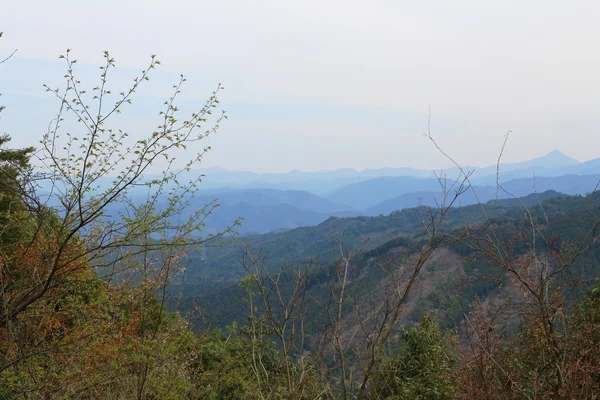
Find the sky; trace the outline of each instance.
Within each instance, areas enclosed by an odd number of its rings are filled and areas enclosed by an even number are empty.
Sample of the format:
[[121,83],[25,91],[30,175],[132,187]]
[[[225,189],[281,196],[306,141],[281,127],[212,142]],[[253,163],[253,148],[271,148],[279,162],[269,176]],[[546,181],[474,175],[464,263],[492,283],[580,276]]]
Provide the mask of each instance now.
[[0,13],[0,60],[16,49],[14,57],[0,66],[0,104],[7,106],[0,120],[0,132],[11,134],[15,146],[36,145],[60,104],[43,90],[42,84],[60,85],[65,68],[58,58],[68,47],[79,62],[77,72],[89,89],[95,85],[104,49],[117,59],[117,67],[110,77],[116,93],[127,87],[135,75],[146,66],[151,54],[157,54],[162,63],[148,84],[135,96],[133,105],[113,123],[123,125],[134,138],[147,133],[158,123],[157,113],[181,73],[188,79],[180,98],[182,111],[191,112],[199,107],[219,82],[225,87],[219,98],[229,117],[215,136],[205,142],[214,149],[205,157],[203,166],[263,172],[310,171],[350,168],[412,167],[430,169],[446,167],[449,163],[424,135],[428,128],[428,111],[431,106],[431,133],[445,152],[463,165],[482,166],[495,164],[507,131],[512,131],[502,160],[513,163],[541,156],[555,149],[581,161],[600,157],[600,52],[596,51],[600,38],[600,3],[591,1],[488,1],[288,0],[284,1],[200,0],[107,0],[100,2],[61,0],[50,1],[33,0],[13,2]]

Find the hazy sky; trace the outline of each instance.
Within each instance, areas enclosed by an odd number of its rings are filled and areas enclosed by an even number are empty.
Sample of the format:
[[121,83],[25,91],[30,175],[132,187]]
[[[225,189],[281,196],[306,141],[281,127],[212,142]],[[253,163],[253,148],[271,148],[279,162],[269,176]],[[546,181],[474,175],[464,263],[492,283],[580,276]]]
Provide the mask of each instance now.
[[181,72],[190,80],[184,90],[183,109],[193,109],[220,81],[225,87],[221,100],[230,117],[210,143],[214,149],[204,162],[208,166],[259,171],[315,170],[348,167],[358,168],[399,167],[437,168],[448,164],[423,135],[426,130],[428,106],[432,107],[432,132],[444,149],[465,165],[494,165],[506,131],[513,130],[504,159],[508,162],[538,157],[556,148],[581,161],[600,157],[600,3],[593,1],[390,1],[384,0],[356,1],[306,0],[300,1],[170,0],[40,1],[13,1],[0,12],[0,57],[18,48],[15,58],[0,66],[0,103],[7,106],[0,122],[0,132],[11,133],[17,145],[36,144],[59,105],[43,92],[42,83],[58,84],[64,71],[56,57],[69,47],[80,62],[84,84],[95,85],[91,79],[107,48],[118,61],[113,83],[121,86],[147,63],[149,54],[158,54],[163,64],[127,116],[120,120],[134,135],[154,126],[159,107]]

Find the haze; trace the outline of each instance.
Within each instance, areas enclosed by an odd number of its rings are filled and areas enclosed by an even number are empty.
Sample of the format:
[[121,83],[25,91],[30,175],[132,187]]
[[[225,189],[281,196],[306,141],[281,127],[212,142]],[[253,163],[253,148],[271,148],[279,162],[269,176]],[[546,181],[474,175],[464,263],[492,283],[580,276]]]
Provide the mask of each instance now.
[[181,72],[187,76],[183,108],[187,110],[202,101],[220,81],[226,88],[220,99],[230,118],[209,142],[215,149],[206,157],[204,166],[278,173],[294,169],[310,171],[350,167],[355,169],[389,167],[441,168],[449,164],[422,134],[427,130],[428,108],[432,108],[432,132],[443,148],[461,163],[480,166],[494,164],[507,131],[512,130],[503,161],[516,162],[543,155],[556,148],[581,161],[599,157],[600,54],[595,50],[600,39],[600,6],[596,2],[528,1],[463,1],[459,2],[349,1],[110,1],[98,2],[64,1],[13,2],[0,14],[0,59],[18,49],[14,58],[0,66],[0,103],[7,106],[0,122],[0,131],[12,135],[16,146],[36,144],[59,104],[43,92],[42,83],[59,84],[64,70],[56,57],[70,47],[81,64],[81,72],[90,88],[105,48],[119,61],[114,74],[114,86],[122,86],[147,64],[149,54],[158,54],[163,64],[148,87],[141,91],[131,112],[121,120],[133,134],[152,127],[162,101]]

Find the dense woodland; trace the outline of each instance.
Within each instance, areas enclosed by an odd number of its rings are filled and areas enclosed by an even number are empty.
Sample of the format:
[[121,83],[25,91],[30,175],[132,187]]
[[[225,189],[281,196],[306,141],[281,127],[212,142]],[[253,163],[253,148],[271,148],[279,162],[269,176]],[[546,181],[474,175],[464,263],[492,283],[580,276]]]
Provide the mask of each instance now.
[[[375,217],[330,218],[317,226],[239,238],[237,221],[203,237],[203,226],[218,204],[215,200],[198,207],[194,199],[202,177],[180,182],[180,174],[195,167],[205,153],[180,152],[214,133],[226,115],[219,112],[219,86],[197,113],[180,120],[176,100],[185,79],[175,85],[154,132],[130,142],[127,133],[110,126],[110,117],[124,110],[159,61],[153,58],[131,88],[114,95],[105,85],[115,62],[107,52],[98,85],[87,93],[75,76],[76,64],[68,52],[63,56],[67,69],[64,89],[47,89],[58,99],[59,113],[36,148],[12,149],[9,136],[1,137],[0,164],[0,399],[598,399],[600,391],[600,306],[598,229],[600,225],[600,199],[595,192],[580,197],[551,192],[460,207],[460,196],[473,193],[468,172],[451,182],[439,179],[442,200],[435,206],[426,205]],[[161,176],[148,178],[146,173],[159,158],[168,164]],[[147,191],[144,203],[131,202],[131,192]]]

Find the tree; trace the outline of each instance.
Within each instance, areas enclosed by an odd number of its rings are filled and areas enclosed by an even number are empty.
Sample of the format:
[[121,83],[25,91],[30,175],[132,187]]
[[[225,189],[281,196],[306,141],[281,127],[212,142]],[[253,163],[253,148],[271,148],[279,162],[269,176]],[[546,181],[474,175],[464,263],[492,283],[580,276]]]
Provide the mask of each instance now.
[[[7,213],[24,210],[24,204],[20,201],[20,197],[19,193],[25,185],[23,179],[30,166],[29,161],[35,148],[31,147],[20,149],[12,149],[8,147],[11,140],[10,136],[3,133],[0,137],[0,224],[3,228],[0,232],[0,240],[2,243],[13,242],[17,239],[18,233],[18,229],[14,227],[6,228],[10,226],[7,219]],[[16,51],[16,49],[7,57],[0,61],[0,66],[10,59]],[[5,110],[5,106],[0,105],[0,115]],[[0,39],[4,34],[0,32]]]
[[[71,59],[69,50],[62,58],[66,64],[65,86],[62,90],[47,88],[59,101],[59,111],[40,143],[40,149],[5,149],[0,152],[0,199],[3,235],[0,239],[1,274],[0,289],[0,386],[13,395],[29,392],[61,398],[94,397],[101,393],[123,393],[124,388],[134,388],[131,396],[141,399],[153,396],[179,398],[191,386],[193,371],[182,366],[191,365],[196,352],[181,349],[194,344],[188,325],[177,316],[167,313],[165,303],[166,289],[172,277],[182,272],[181,260],[186,250],[198,244],[225,239],[234,234],[238,221],[214,235],[200,236],[205,220],[218,205],[216,200],[196,209],[183,221],[180,216],[192,203],[202,177],[199,173],[189,181],[181,180],[182,175],[196,167],[210,147],[194,149],[197,143],[215,132],[226,115],[218,110],[220,85],[188,120],[178,121],[176,99],[185,80],[182,76],[159,115],[160,122],[154,131],[130,141],[123,130],[108,128],[109,121],[130,103],[136,90],[148,81],[150,74],[160,63],[153,55],[148,66],[128,89],[115,96],[107,87],[109,74],[116,62],[106,51],[98,85],[88,92],[75,75],[76,60]],[[151,167],[159,164],[162,159],[161,174],[151,175]],[[183,383],[170,396],[165,393],[177,382]],[[157,379],[172,376],[168,384],[158,386]],[[101,367],[93,358],[110,362]],[[179,149],[184,156],[184,160],[175,159]],[[8,144],[9,137],[2,137],[0,144]]]
[[[100,84],[92,89],[93,97],[90,105],[83,100],[87,92],[74,75],[75,63],[68,50],[66,55],[61,57],[67,64],[66,84],[63,90],[46,88],[60,101],[59,113],[41,142],[41,151],[35,156],[41,166],[39,172],[45,175],[51,187],[40,194],[40,186],[29,186],[21,195],[21,200],[34,216],[50,213],[56,216],[51,238],[56,244],[56,249],[46,257],[46,264],[38,281],[20,289],[3,309],[7,311],[0,316],[0,327],[4,327],[53,288],[65,279],[67,265],[85,259],[92,268],[101,269],[106,274],[112,274],[117,263],[122,266],[129,260],[146,252],[175,247],[186,247],[234,232],[234,225],[215,235],[202,239],[192,235],[201,231],[204,220],[217,205],[215,201],[197,210],[185,222],[177,220],[183,209],[190,205],[202,176],[197,177],[188,182],[178,181],[182,172],[188,171],[198,163],[209,148],[204,148],[181,163],[175,164],[173,152],[200,141],[216,131],[225,114],[217,116],[212,127],[199,131],[218,105],[217,93],[222,89],[220,85],[203,106],[187,120],[181,122],[175,117],[178,110],[175,101],[185,80],[183,76],[160,113],[162,121],[156,130],[126,146],[127,132],[105,128],[109,118],[118,113],[129,103],[136,90],[149,79],[149,74],[159,63],[155,56],[130,88],[122,92],[114,99],[111,91],[106,88],[108,73],[116,64],[107,52],[104,53],[105,63],[101,69]],[[85,133],[80,136],[61,131],[61,126],[69,116]],[[149,167],[164,158],[166,166],[158,177],[148,177]],[[146,189],[144,201],[139,205],[131,200],[133,190]],[[40,222],[28,243],[33,244],[41,232],[42,224]],[[68,248],[77,248],[78,252],[65,257]]]

